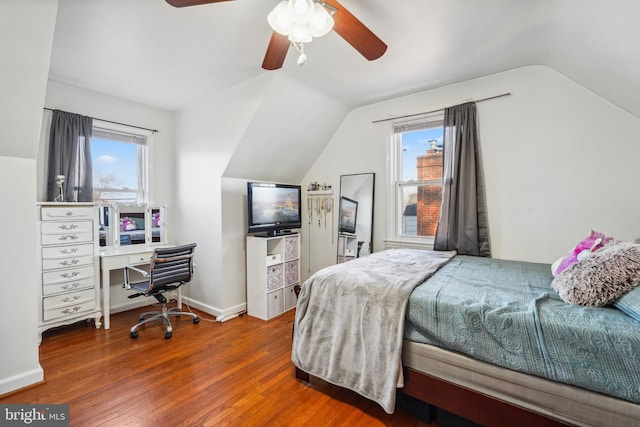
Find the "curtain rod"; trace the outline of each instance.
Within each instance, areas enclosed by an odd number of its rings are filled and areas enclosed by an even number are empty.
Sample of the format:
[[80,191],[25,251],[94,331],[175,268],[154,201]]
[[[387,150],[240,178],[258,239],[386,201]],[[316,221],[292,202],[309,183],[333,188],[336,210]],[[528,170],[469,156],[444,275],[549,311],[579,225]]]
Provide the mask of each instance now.
[[[413,117],[436,112],[442,111],[448,107],[433,110],[425,112],[406,115],[372,121],[372,123],[376,123],[389,121],[406,118]],[[511,96],[511,93],[505,93],[473,101],[477,103],[507,96]]]
[[[159,133],[159,131],[158,130],[132,125],[126,124],[124,123],[107,120],[93,117],[90,117],[94,120],[97,120],[105,122],[129,127],[144,130],[149,131],[153,133]],[[55,110],[47,107],[42,108],[49,111],[53,111]],[[77,113],[73,113],[71,114],[75,114]]]

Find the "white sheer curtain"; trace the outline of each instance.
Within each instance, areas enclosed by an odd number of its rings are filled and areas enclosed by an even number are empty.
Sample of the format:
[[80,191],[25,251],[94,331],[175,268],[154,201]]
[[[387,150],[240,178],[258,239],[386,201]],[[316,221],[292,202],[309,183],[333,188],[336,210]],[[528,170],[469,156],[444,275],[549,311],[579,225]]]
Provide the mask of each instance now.
[[442,202],[439,221],[434,242],[434,250],[456,250],[461,254],[490,257],[490,251],[486,215],[484,186],[478,150],[477,122],[476,105],[471,102],[444,109],[444,162]]

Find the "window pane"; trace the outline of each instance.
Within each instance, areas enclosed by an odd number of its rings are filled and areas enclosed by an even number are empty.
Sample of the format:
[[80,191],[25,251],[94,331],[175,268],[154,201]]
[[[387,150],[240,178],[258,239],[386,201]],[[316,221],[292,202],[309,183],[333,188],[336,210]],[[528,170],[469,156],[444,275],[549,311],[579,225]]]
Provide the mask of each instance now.
[[139,192],[138,183],[138,144],[118,141],[97,137],[93,137],[92,142],[93,178],[94,182],[94,201],[137,201]]
[[396,202],[397,215],[396,232],[399,237],[414,237],[418,238],[435,236],[439,217],[442,194],[443,156],[443,130],[441,121],[437,122],[431,121],[428,128],[419,128],[410,125],[407,130],[396,130],[397,140],[397,162],[398,166],[396,178],[398,198]]
[[[424,168],[424,165],[419,165],[417,161],[430,153],[442,153],[443,135],[443,128],[434,128],[415,131],[405,132],[402,133],[402,174],[401,181],[408,182],[406,181],[425,180],[418,176],[418,167]],[[434,179],[432,172],[428,174],[433,177],[428,179]],[[441,171],[439,177],[443,177]]]
[[401,236],[435,236],[436,231],[439,218],[442,194],[442,182],[435,184],[407,185],[400,186],[401,213],[399,216],[401,219]]

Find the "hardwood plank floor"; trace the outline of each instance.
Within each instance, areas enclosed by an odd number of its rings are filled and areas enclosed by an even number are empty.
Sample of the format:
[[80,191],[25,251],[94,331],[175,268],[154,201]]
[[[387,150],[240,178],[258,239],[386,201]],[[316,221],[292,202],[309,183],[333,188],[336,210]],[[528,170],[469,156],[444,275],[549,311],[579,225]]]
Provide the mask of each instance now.
[[0,403],[70,404],[70,425],[75,426],[263,426],[427,426],[400,407],[392,415],[386,414],[380,406],[354,393],[312,377],[310,384],[296,380],[290,359],[293,310],[267,322],[246,315],[223,323],[212,322],[212,316],[192,310],[202,316],[202,321],[195,326],[189,317],[173,320],[173,338],[166,340],[159,322],[141,328],[138,339],[131,339],[128,332],[140,313],[150,309],[146,307],[112,315],[110,331],[96,330],[92,323],[83,323],[45,332],[40,349],[40,361],[45,373],[45,382],[1,397]]

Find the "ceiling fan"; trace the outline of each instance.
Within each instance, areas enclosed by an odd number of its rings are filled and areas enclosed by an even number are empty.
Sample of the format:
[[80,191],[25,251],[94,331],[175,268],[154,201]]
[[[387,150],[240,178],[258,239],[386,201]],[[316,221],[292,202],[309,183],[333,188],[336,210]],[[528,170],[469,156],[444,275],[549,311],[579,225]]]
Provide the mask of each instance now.
[[[385,53],[387,45],[336,0],[323,1],[319,0],[307,0],[303,1],[295,0],[284,1],[279,4],[269,17],[269,23],[277,30],[277,23],[272,23],[273,17],[279,9],[284,10],[288,7],[295,8],[295,3],[299,3],[304,7],[308,5],[320,10],[330,21],[322,31],[322,35],[332,28],[346,41],[369,61],[377,59]],[[281,68],[283,64],[290,45],[294,46],[301,54],[297,64],[302,65],[306,59],[303,48],[303,43],[311,40],[311,35],[305,40],[295,37],[292,32],[283,34],[274,29],[261,67],[267,70],[275,70]],[[183,7],[223,2],[228,0],[166,0],[167,3],[175,7]]]

